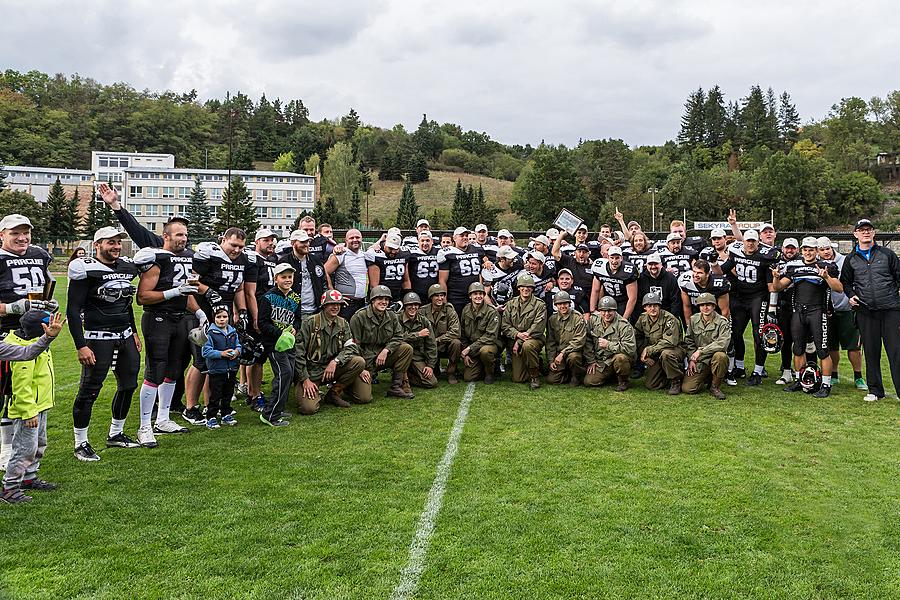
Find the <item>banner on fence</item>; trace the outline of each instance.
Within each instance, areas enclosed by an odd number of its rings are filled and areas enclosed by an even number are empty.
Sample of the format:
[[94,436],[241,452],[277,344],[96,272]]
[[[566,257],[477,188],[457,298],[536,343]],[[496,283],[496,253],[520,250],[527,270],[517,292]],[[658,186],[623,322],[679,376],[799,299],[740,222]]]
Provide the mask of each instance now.
[[[693,229],[698,230],[710,230],[718,228],[724,229],[726,232],[730,232],[731,225],[726,221],[720,222],[704,221],[696,222],[695,220]],[[764,222],[760,221],[738,221],[737,226],[742,230],[754,229],[758,230],[763,226]]]

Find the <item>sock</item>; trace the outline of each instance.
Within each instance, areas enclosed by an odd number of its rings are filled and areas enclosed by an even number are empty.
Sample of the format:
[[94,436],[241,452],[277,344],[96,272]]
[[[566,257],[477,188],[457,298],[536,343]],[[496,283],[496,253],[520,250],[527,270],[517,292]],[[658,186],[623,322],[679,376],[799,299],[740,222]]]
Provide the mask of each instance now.
[[733,371],[735,367],[735,361],[734,357],[729,357],[729,371]]
[[109,438],[119,434],[123,432],[124,429],[125,419],[116,419],[112,418],[109,433]]
[[76,448],[82,444],[88,441],[88,428],[86,427],[84,428],[74,428],[75,446]]
[[800,371],[794,371],[794,379],[795,379],[799,381],[800,377]]
[[831,373],[831,377],[838,377],[838,372],[836,371],[832,371]]
[[176,385],[175,381],[166,380],[158,386],[159,406],[157,416],[157,424],[163,421],[170,420],[170,409]]
[[740,369],[744,369],[745,367],[745,365],[744,360],[736,360],[735,363],[736,367]]
[[860,371],[854,371],[854,378],[857,379],[861,379],[862,377],[862,372]]
[[830,387],[831,386],[832,376],[828,375],[829,376],[823,376],[822,379],[822,385]]
[[753,373],[756,374],[762,375],[764,370],[764,365],[755,365],[754,368]]
[[782,377],[786,379],[791,377],[792,371],[789,369],[783,369],[783,372]]
[[140,410],[140,427],[151,426],[151,421],[152,411],[155,401],[157,393],[157,387],[145,381],[141,387],[139,396]]
[[0,444],[4,449],[7,447],[11,447],[13,435],[13,421],[8,419],[4,419],[0,424]]

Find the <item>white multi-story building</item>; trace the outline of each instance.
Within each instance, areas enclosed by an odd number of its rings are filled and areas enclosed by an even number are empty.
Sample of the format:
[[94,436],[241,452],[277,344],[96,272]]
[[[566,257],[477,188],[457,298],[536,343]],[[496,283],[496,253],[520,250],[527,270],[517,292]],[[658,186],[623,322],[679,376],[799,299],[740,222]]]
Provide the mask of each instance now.
[[91,151],[91,170],[95,176],[97,184],[111,182],[118,191],[122,192],[126,168],[135,167],[175,168],[175,157],[171,154],[163,154],[128,152]]
[[[167,220],[173,216],[185,216],[190,194],[198,177],[207,194],[207,199],[215,217],[228,186],[228,170],[159,168],[133,166],[124,168],[124,204],[140,223],[152,231],[159,233]],[[271,229],[281,236],[288,235],[296,217],[304,210],[312,212],[315,202],[315,177],[289,172],[231,170],[232,178],[241,177],[253,201],[261,227]]]
[[58,178],[69,198],[77,189],[83,204],[91,197],[93,172],[89,171],[59,168],[48,168],[25,166],[5,166],[1,168],[6,175],[6,183],[9,189],[26,192],[42,203],[46,202],[51,188]]

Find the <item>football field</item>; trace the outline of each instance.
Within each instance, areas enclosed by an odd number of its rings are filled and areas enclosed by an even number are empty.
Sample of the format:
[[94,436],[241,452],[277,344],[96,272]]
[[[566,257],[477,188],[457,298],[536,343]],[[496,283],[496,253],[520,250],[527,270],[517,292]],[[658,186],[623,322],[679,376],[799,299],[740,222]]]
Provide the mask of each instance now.
[[[707,394],[673,397],[636,388],[624,393],[545,385],[534,393],[505,379],[494,385],[442,385],[411,400],[384,398],[385,376],[372,404],[347,410],[327,407],[312,417],[294,417],[290,427],[274,429],[260,423],[256,413],[238,402],[238,426],[211,431],[195,426],[184,436],[159,436],[159,449],[102,449],[109,424],[112,376],[96,404],[89,437],[103,460],[84,464],[72,457],[72,406],[80,370],[68,331],[53,346],[58,381],[56,403],[49,416],[49,446],[40,474],[61,487],[22,506],[0,505],[0,597],[19,598],[625,598],[900,598],[900,405],[895,398],[870,404],[861,401],[844,356],[840,384],[829,399],[782,393],[775,383],[778,358],[769,358],[770,377],[759,388],[725,388],[728,399],[720,403]],[[137,393],[125,429],[130,436],[137,430]],[[66,298],[63,278],[55,297]]]

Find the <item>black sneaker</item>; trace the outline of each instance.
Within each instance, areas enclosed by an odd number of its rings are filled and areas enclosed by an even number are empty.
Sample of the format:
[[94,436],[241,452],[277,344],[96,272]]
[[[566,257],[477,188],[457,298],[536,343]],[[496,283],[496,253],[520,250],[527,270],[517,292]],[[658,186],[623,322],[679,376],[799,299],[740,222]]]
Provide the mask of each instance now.
[[729,371],[726,375],[725,382],[728,386],[735,386],[737,385],[737,381],[734,375],[733,376],[733,371]]
[[741,379],[746,377],[746,370],[743,368],[736,367],[731,371],[732,379]]
[[825,398],[829,397],[830,393],[831,386],[826,385],[822,385],[818,391],[813,394],[814,397],[819,398]]
[[106,444],[107,447],[135,448],[140,447],[140,444],[136,442],[125,434],[120,432],[114,436],[107,437]]
[[784,387],[782,391],[789,392],[797,392],[802,391],[802,387],[799,380],[794,380],[792,383]]
[[189,423],[195,425],[205,425],[206,420],[201,413],[199,407],[194,407],[189,409],[185,409],[182,413],[182,417]]
[[14,489],[4,489],[0,495],[0,500],[1,500],[9,504],[18,504],[30,502],[33,497],[26,495],[19,487]]
[[754,372],[746,379],[745,385],[750,386],[757,386],[762,384],[762,375]]
[[289,421],[280,418],[270,420],[266,417],[265,413],[260,413],[260,421],[269,426],[274,427],[284,427],[290,425]]
[[79,460],[85,462],[95,462],[100,460],[100,456],[95,451],[87,440],[74,449],[74,456]]
[[58,485],[39,478],[35,478],[30,480],[24,480],[22,483],[22,488],[31,490],[48,491],[53,491],[57,489]]

